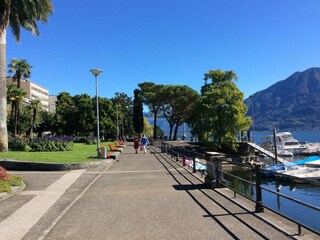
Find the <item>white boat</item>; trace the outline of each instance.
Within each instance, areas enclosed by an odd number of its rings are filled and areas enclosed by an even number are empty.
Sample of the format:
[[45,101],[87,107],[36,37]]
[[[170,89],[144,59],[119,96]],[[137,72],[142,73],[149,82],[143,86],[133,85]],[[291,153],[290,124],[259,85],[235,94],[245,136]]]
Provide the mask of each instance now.
[[[302,183],[306,182],[306,180],[311,180],[315,181],[320,182],[320,156],[310,156],[310,157],[296,161],[297,162],[290,162],[283,164],[272,165],[268,168],[269,167],[265,167],[266,170],[272,170],[276,169],[278,171],[272,171],[276,177],[280,179],[287,178],[291,179],[293,182]],[[283,167],[281,168],[282,165],[286,166],[290,166],[288,167]],[[274,167],[271,166],[276,166]],[[263,167],[262,170],[264,169]]]
[[306,167],[300,167],[297,169],[285,171],[281,173],[275,173],[276,177],[281,178],[288,178],[295,182],[300,183],[306,182],[306,180],[318,181],[319,183],[320,179],[320,168]]
[[292,152],[288,150],[278,149],[278,156],[287,157],[292,157],[293,155],[293,153]]
[[313,161],[306,163],[305,164],[306,167],[315,168],[320,168],[320,160],[317,160]]
[[[289,151],[293,154],[299,154],[308,149],[308,144],[304,142],[299,142],[297,139],[293,138],[292,134],[289,132],[280,132],[276,134],[276,141],[277,149],[279,152],[284,151]],[[261,142],[261,146],[269,150],[273,150],[274,148],[274,137],[271,135],[267,136],[262,137]]]

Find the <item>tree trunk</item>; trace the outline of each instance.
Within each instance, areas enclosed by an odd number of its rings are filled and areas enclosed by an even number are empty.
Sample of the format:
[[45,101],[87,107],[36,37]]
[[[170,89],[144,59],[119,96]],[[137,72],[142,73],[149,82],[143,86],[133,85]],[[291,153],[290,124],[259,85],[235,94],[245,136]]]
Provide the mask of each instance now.
[[177,136],[179,125],[179,123],[176,123],[175,129],[174,132],[174,140],[177,140]]
[[172,133],[174,125],[175,124],[169,124],[169,139],[172,140]]
[[33,131],[35,123],[36,118],[37,110],[35,107],[33,110],[33,115],[31,123],[31,127],[30,136],[31,142],[33,142]]
[[159,111],[155,112],[154,113],[154,129],[152,130],[154,130],[153,134],[153,138],[156,139],[157,139],[157,112]]
[[8,151],[8,144],[7,125],[7,100],[6,93],[7,89],[6,84],[6,29],[2,30],[0,30],[0,151]]
[[20,104],[16,101],[15,100],[15,104],[14,119],[14,132],[13,136],[15,140],[16,139],[17,133],[18,117],[18,104]]

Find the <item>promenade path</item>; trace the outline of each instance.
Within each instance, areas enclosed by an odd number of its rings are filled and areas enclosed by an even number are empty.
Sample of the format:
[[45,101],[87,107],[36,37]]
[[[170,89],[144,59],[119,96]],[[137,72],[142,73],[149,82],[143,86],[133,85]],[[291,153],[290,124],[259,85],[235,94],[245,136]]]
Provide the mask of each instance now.
[[319,239],[319,237],[304,231],[302,236],[297,236],[297,226],[269,212],[254,214],[254,203],[238,197],[233,199],[233,193],[226,189],[207,189],[203,184],[203,180],[178,164],[156,148],[150,147],[146,155],[141,152],[135,154],[132,144],[128,143],[125,149],[121,154],[118,161],[112,160],[109,164],[96,168],[63,172],[13,172],[17,175],[21,175],[25,179],[27,186],[24,191],[8,199],[0,201],[0,240],[31,239],[45,239],[49,240],[66,239],[85,239],[122,240],[179,239],[188,240],[215,239],[219,240],[228,239]]

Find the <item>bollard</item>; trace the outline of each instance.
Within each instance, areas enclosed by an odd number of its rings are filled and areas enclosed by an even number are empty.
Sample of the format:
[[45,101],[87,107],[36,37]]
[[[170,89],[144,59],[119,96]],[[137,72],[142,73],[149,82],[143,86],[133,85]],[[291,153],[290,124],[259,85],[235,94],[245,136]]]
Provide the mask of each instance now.
[[183,162],[182,161],[183,166],[187,165],[185,163],[185,157],[184,155],[182,160]]
[[192,149],[192,153],[193,165],[193,173],[196,173],[196,167],[195,154],[195,149]]
[[179,153],[177,151],[176,162],[180,161],[179,160]]
[[260,164],[256,164],[255,166],[256,182],[256,201],[255,212],[260,213],[260,212],[264,212],[264,209],[262,199],[261,181],[261,177]]

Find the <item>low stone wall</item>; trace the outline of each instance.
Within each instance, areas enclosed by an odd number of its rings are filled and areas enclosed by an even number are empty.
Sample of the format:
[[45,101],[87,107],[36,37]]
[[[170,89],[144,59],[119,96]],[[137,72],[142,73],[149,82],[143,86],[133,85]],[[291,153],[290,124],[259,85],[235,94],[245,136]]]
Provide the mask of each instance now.
[[9,159],[4,159],[0,160],[0,166],[1,166],[8,170],[29,171],[61,171],[72,170],[90,168],[94,167],[98,167],[102,165],[106,165],[110,164],[113,160],[113,159],[98,160],[95,162],[73,163],[68,164],[54,163],[46,163],[36,162],[24,161],[20,161]]

